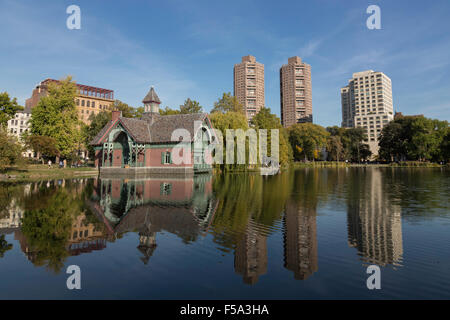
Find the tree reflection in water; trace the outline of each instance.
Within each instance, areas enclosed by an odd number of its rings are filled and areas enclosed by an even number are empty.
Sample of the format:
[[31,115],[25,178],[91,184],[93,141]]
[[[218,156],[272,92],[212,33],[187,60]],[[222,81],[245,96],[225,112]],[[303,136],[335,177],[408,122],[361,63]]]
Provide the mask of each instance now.
[[[434,177],[443,173],[417,169],[413,173],[407,170],[342,168],[337,169],[309,168],[286,172],[273,176],[265,177],[255,174],[197,175],[191,178],[157,177],[149,179],[96,179],[42,182],[4,186],[0,185],[0,194],[13,195],[9,201],[1,200],[1,230],[13,231],[22,251],[35,266],[44,266],[54,272],[59,272],[66,262],[67,257],[105,249],[109,243],[121,239],[126,232],[138,234],[135,246],[143,263],[152,264],[151,258],[158,249],[159,234],[165,232],[175,235],[185,244],[191,244],[208,235],[215,250],[234,255],[234,270],[246,284],[256,284],[268,271],[268,238],[273,234],[282,232],[283,266],[293,278],[300,280],[312,278],[319,269],[318,256],[317,212],[327,203],[339,203],[346,214],[348,244],[363,263],[402,266],[403,243],[401,219],[405,214],[407,218],[415,218],[402,208],[407,206],[406,201],[421,203],[422,208],[413,212],[433,217],[433,212],[429,209],[446,207],[440,193],[445,187],[445,181],[431,186]],[[1,235],[0,242],[0,256],[13,247]],[[408,183],[414,184],[415,188],[408,187]]]

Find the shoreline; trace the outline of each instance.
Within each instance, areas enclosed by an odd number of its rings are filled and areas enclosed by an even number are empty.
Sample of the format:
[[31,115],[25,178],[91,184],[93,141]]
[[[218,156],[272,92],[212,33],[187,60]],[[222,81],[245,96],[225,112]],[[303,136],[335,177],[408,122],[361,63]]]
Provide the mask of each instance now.
[[[84,178],[94,177],[99,175],[98,169],[93,167],[71,168],[59,168],[57,167],[49,169],[46,167],[41,166],[39,167],[28,167],[24,169],[12,168],[0,174],[0,182],[12,182],[29,181],[51,179]],[[292,163],[288,166],[281,169],[282,172],[286,172],[290,169],[313,168],[435,168],[450,169],[449,165],[442,165],[433,163],[408,162],[385,164],[363,164],[339,162],[325,162],[320,161],[316,162],[307,162],[309,163],[297,162]],[[221,170],[213,170],[213,173],[225,174],[228,173],[255,173],[260,171],[257,169],[253,168],[251,169],[244,169],[220,171]]]
[[93,167],[71,168],[60,168],[56,167],[50,168],[42,166],[31,166],[23,169],[15,168],[10,168],[4,172],[0,173],[0,182],[12,182],[29,181],[51,179],[81,178],[91,177],[98,176],[98,169]]

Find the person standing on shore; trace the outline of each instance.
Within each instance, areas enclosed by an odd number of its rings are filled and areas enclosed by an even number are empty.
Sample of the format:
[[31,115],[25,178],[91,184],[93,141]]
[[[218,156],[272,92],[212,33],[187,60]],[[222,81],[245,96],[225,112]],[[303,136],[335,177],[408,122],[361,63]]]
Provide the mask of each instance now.
[[48,162],[48,168],[51,169],[52,162],[50,159]]

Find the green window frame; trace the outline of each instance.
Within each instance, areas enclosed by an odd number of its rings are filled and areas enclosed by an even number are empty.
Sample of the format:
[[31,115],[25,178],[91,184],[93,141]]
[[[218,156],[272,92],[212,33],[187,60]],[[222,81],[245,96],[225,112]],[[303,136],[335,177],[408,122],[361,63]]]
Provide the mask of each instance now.
[[171,164],[172,162],[171,152],[162,152],[161,155],[161,164]]

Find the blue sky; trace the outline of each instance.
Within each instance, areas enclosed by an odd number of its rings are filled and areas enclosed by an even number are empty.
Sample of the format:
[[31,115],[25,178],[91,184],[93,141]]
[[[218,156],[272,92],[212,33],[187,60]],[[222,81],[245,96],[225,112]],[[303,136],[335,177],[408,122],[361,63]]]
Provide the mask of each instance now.
[[[154,84],[163,106],[178,107],[188,97],[199,101],[207,112],[223,92],[233,92],[233,65],[240,62],[242,56],[252,54],[265,66],[265,81],[266,103],[273,113],[280,114],[279,69],[292,56],[297,55],[312,66],[312,81],[314,122],[324,126],[339,125],[341,121],[340,87],[346,85],[353,72],[371,69],[385,72],[393,81],[394,108],[406,114],[424,114],[430,117],[450,120],[450,0],[418,1],[337,0],[255,1],[175,0],[153,1],[84,1],[80,0],[62,1],[0,0],[0,91],[7,91],[23,104],[37,83],[46,78],[61,78],[70,74],[79,83],[113,89],[117,98],[133,106],[139,106],[150,86]],[[71,3],[81,7],[81,30],[66,29],[66,9]],[[367,15],[366,8],[372,4],[380,5],[382,30],[369,30],[366,26]]]

